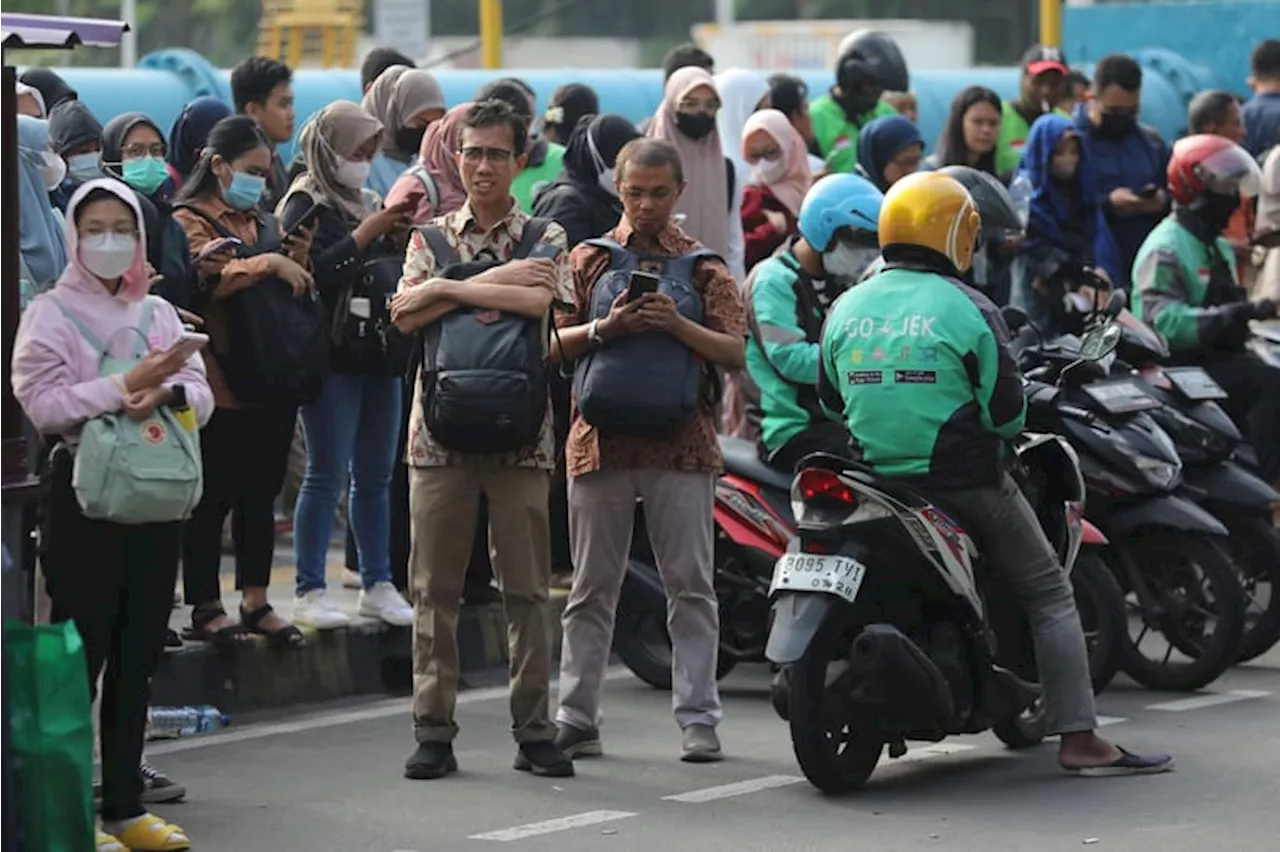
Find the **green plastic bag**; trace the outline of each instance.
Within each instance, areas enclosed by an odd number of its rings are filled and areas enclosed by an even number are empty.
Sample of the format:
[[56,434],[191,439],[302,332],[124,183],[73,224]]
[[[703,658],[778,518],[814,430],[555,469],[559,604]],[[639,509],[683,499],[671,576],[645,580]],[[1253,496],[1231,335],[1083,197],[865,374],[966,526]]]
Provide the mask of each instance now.
[[82,639],[71,622],[35,626],[18,621],[4,622],[4,656],[11,693],[10,735],[15,762],[25,849],[46,852],[90,852],[94,849],[95,829],[92,806],[93,731],[89,685]]

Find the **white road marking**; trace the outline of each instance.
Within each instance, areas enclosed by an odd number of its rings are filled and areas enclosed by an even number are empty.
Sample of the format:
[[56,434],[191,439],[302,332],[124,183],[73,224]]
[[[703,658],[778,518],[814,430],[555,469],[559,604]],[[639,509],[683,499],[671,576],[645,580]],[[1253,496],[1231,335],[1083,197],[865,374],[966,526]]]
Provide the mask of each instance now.
[[1224,693],[1203,695],[1149,705],[1144,708],[1148,710],[1168,712],[1183,712],[1247,700],[1266,697],[1273,694],[1269,691],[1251,690],[1234,690]]
[[728,784],[695,790],[679,794],[664,796],[662,800],[686,803],[702,803],[805,782],[803,777],[788,775],[772,775]]
[[597,810],[530,824],[472,835],[468,839],[501,842],[510,842],[571,829],[600,824],[637,816],[635,812],[604,810]]
[[1103,727],[1123,723],[1129,721],[1127,718],[1123,717],[1097,716],[1096,723],[1099,727]]
[[[230,730],[214,734],[200,735],[181,740],[150,742],[145,745],[147,755],[161,755],[325,728],[363,722],[400,715],[409,716],[412,700],[406,697],[383,700],[356,710],[324,712],[287,722],[260,724],[237,730]],[[463,705],[498,699],[506,699],[509,695],[508,687],[501,686],[463,691],[458,695],[457,704]],[[606,670],[605,681],[634,677],[625,666],[618,665]],[[557,682],[553,680],[551,689],[554,693]]]

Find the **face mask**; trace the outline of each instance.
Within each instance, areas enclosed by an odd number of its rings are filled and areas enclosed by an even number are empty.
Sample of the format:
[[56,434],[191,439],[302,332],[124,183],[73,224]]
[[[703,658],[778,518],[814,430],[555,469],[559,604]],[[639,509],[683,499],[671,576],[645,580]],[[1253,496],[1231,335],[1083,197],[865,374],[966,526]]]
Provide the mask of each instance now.
[[852,280],[857,280],[865,270],[876,258],[880,254],[877,248],[857,247],[842,243],[837,243],[835,247],[822,255],[823,267],[831,277]]
[[78,182],[85,182],[102,176],[101,167],[101,152],[89,152],[71,157],[67,162],[67,170],[69,175]]
[[148,196],[157,191],[167,178],[168,174],[163,159],[149,156],[124,160],[122,172],[124,182],[137,191]]
[[407,127],[396,130],[395,137],[396,146],[406,153],[416,154],[419,150],[427,128],[415,128]]
[[114,233],[105,233],[87,236],[79,242],[79,256],[82,263],[90,272],[102,279],[114,279],[123,275],[132,265],[137,252],[138,245],[136,237],[119,235]]
[[1130,113],[1116,113],[1102,112],[1099,130],[1101,135],[1114,139],[1121,139],[1137,128],[1137,116]]
[[222,189],[223,197],[227,204],[237,210],[247,211],[253,208],[259,201],[265,188],[265,178],[240,172],[233,172],[231,181],[229,186]]
[[363,187],[369,176],[371,169],[371,161],[354,161],[339,157],[335,177],[339,183],[350,189],[359,189]]
[[1061,181],[1069,181],[1075,176],[1079,163],[1079,155],[1056,155],[1051,158],[1050,170],[1051,176],[1055,179]]
[[58,187],[66,175],[67,167],[62,158],[50,151],[43,151],[42,156],[43,161],[40,167],[41,177],[47,189],[52,190]]
[[618,192],[615,181],[615,170],[612,168],[607,168],[600,172],[598,176],[598,183],[600,187],[611,195],[617,197]]
[[677,129],[684,135],[695,140],[701,140],[710,134],[716,127],[715,116],[704,113],[677,113],[676,118]]
[[785,177],[787,170],[786,160],[780,157],[775,160],[762,160],[755,164],[755,171],[760,181],[766,184],[771,184],[779,182]]
[[1221,232],[1226,228],[1229,221],[1240,206],[1240,196],[1206,192],[1197,211],[1201,217],[1217,231]]

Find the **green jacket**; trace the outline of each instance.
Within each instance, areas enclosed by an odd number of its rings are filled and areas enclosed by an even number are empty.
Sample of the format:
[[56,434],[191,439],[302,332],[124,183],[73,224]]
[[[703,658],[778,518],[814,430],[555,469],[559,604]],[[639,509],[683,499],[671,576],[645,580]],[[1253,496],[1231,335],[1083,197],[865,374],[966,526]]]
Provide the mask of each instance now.
[[892,266],[841,295],[832,308],[822,335],[819,393],[827,407],[842,412],[863,461],[886,476],[920,481],[931,488],[958,489],[990,486],[998,482],[1002,439],[1012,438],[1024,428],[1025,406],[1021,376],[1007,346],[1009,333],[994,304],[977,291],[942,275]]
[[528,213],[532,212],[534,199],[541,189],[558,178],[563,170],[564,147],[554,142],[547,142],[545,157],[536,165],[531,163],[514,178],[510,192],[517,200],[522,210]]
[[[996,175],[1004,175],[1018,168],[1029,131],[1029,124],[1011,101],[1003,101],[1002,106],[1000,127],[996,145]],[[1053,113],[1066,117],[1070,117],[1067,113],[1056,108]]]
[[1214,348],[1241,349],[1248,332],[1248,313],[1235,307],[1244,303],[1244,294],[1239,288],[1235,253],[1229,243],[1219,235],[1213,241],[1218,257],[1211,256],[1209,244],[1177,219],[1177,212],[1165,218],[1149,233],[1136,254],[1132,275],[1137,297],[1133,302],[1134,314],[1164,336],[1173,352],[1183,354]]
[[829,171],[833,173],[852,173],[857,165],[857,155],[858,137],[860,128],[875,118],[897,114],[895,109],[882,99],[873,110],[861,116],[856,123],[849,122],[842,107],[829,93],[813,101],[810,106],[810,114],[815,139]]
[[746,368],[758,395],[757,410],[748,415],[760,420],[761,439],[767,451],[772,453],[813,422],[824,418],[817,396],[819,345],[824,313],[812,284],[792,252],[788,250],[763,261],[754,268],[748,280],[745,295],[749,334],[746,346]]

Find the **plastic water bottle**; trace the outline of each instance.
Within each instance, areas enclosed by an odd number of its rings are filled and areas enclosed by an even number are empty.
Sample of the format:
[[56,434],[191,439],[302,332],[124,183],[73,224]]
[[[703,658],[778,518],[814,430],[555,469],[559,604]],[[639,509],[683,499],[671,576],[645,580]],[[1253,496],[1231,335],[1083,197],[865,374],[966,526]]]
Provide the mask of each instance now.
[[1029,221],[1030,204],[1034,189],[1030,180],[1024,172],[1019,171],[1010,186],[1009,191],[1014,202],[1016,211],[1025,230]]
[[215,707],[207,705],[199,706],[169,707],[151,707],[148,712],[149,737],[153,739],[175,739],[215,731],[227,726],[231,720]]

